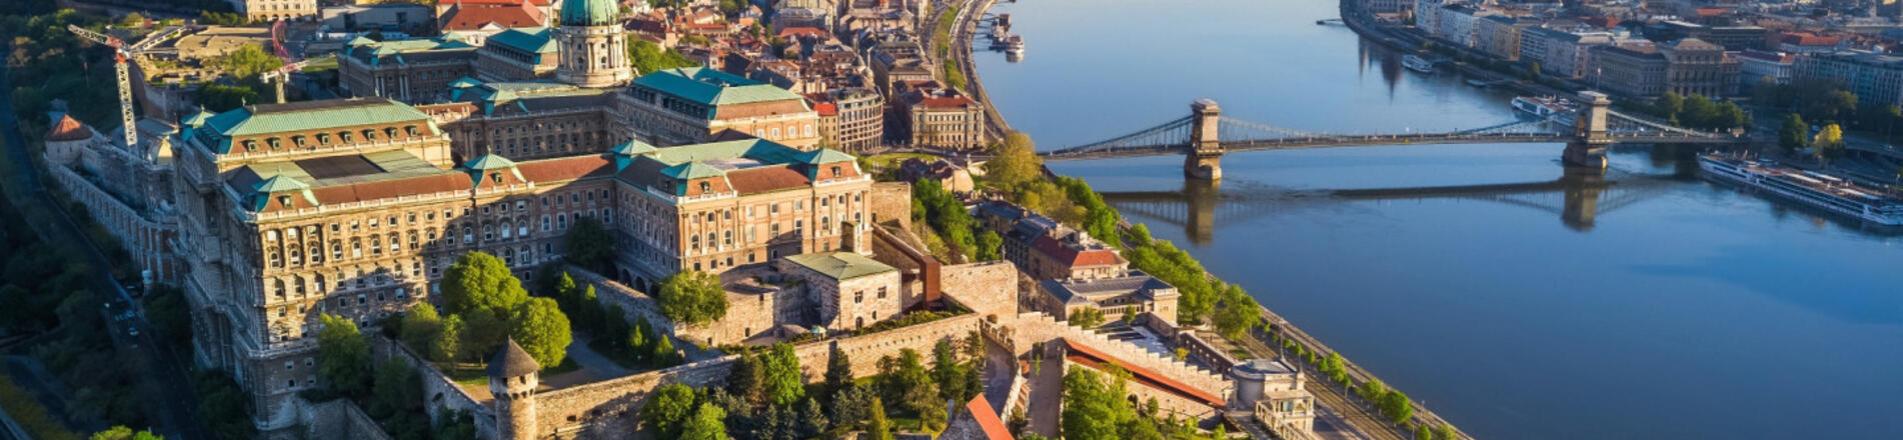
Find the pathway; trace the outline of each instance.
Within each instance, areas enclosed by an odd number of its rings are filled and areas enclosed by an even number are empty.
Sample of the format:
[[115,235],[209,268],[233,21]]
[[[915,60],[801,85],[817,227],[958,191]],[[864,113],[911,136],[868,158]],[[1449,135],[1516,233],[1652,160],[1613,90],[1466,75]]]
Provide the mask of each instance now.
[[635,374],[635,371],[622,367],[611,359],[589,348],[588,343],[591,339],[578,334],[567,348],[567,358],[572,360],[579,366],[577,370],[549,376],[541,381],[543,385],[557,389]]
[[[1030,422],[1029,427],[1031,431],[1049,438],[1057,438],[1062,396],[1062,358],[1046,359],[1040,365],[1034,363],[1035,369],[1029,382],[1030,390],[1027,414]],[[1040,348],[1033,351],[1042,353]]]

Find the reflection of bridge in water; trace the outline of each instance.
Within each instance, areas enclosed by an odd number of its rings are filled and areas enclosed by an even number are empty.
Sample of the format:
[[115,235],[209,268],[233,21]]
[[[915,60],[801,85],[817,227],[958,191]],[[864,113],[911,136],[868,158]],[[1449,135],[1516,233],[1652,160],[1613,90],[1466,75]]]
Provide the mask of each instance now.
[[1104,201],[1123,212],[1138,215],[1183,228],[1191,241],[1199,244],[1208,243],[1219,226],[1246,222],[1276,213],[1279,209],[1307,204],[1347,201],[1411,200],[1449,199],[1482,201],[1538,210],[1554,214],[1568,227],[1580,231],[1590,230],[1599,215],[1610,213],[1653,197],[1675,182],[1666,177],[1634,177],[1608,180],[1599,170],[1570,172],[1552,181],[1517,183],[1424,187],[1301,191],[1264,190],[1221,192],[1217,182],[1189,180],[1180,191],[1103,192]]

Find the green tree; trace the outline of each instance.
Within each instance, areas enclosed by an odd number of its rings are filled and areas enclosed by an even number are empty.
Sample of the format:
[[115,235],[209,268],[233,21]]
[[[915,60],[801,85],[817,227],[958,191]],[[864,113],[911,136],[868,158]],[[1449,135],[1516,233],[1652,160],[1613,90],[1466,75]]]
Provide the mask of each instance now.
[[799,361],[792,345],[784,342],[774,345],[763,361],[764,366],[765,392],[769,402],[774,406],[789,407],[805,397],[804,392],[803,375]]
[[1815,149],[1817,157],[1821,160],[1830,161],[1842,156],[1845,146],[1842,130],[1838,124],[1834,123],[1825,126],[1820,130],[1812,141],[1812,145]]
[[883,378],[886,382],[883,394],[889,397],[908,413],[916,415],[939,407],[941,403],[936,385],[927,369],[922,365],[920,353],[910,348],[901,349],[900,356],[893,363],[893,370]]
[[1434,435],[1429,426],[1423,425],[1416,425],[1412,427],[1413,437],[1416,440],[1434,440]]
[[1363,399],[1373,403],[1378,403],[1379,399],[1386,394],[1388,390],[1384,383],[1378,379],[1372,379],[1365,383],[1358,389],[1358,393]]
[[1002,259],[1002,254],[1001,250],[1003,242],[1001,236],[994,231],[986,230],[977,236],[977,242],[976,259],[982,261],[992,261]]
[[569,319],[562,313],[554,300],[540,297],[530,299],[517,305],[511,316],[510,335],[533,358],[541,365],[552,367],[561,364],[566,355],[566,350],[572,339]]
[[443,323],[435,308],[427,302],[420,302],[410,308],[402,318],[400,335],[405,344],[412,349],[427,356],[431,353],[432,346],[442,333]]
[[1012,132],[1007,134],[1003,142],[996,147],[996,156],[985,164],[986,177],[1002,188],[1012,189],[1029,182],[1043,179],[1041,158],[1036,155],[1035,144],[1027,133]]
[[1793,151],[1804,148],[1809,145],[1809,127],[1798,113],[1789,113],[1780,128],[1779,133],[1779,146],[1788,151]]
[[467,330],[463,320],[460,316],[453,315],[442,320],[441,326],[437,337],[428,348],[427,356],[433,361],[458,361],[463,350],[461,342],[463,335]]
[[678,383],[671,383],[656,390],[652,398],[640,410],[640,420],[655,438],[677,438],[681,436],[685,423],[693,413],[697,397],[695,391],[688,386]]
[[209,111],[219,113],[235,109],[244,105],[260,103],[260,93],[254,88],[241,85],[230,85],[214,83],[206,83],[199,90],[200,103]]
[[854,380],[849,355],[835,343],[830,348],[827,366],[824,376],[823,391],[828,399],[839,399],[839,393],[847,391],[852,387]]
[[1690,127],[1703,129],[1714,128],[1717,124],[1720,114],[1718,105],[1703,95],[1694,94],[1684,102],[1683,109],[1678,118],[1681,124]]
[[457,316],[463,317],[463,331],[457,345],[461,351],[458,356],[465,360],[479,360],[497,347],[501,346],[512,331],[509,322],[505,319],[508,315],[498,317],[481,310],[473,310]]
[[1684,97],[1674,92],[1666,92],[1659,97],[1655,102],[1653,112],[1659,117],[1677,121],[1680,115],[1685,111],[1686,103]]
[[472,251],[462,255],[447,269],[441,282],[445,306],[450,314],[462,314],[474,310],[485,311],[495,317],[508,316],[509,312],[528,298],[527,292],[501,259],[482,251]]
[[568,261],[596,272],[603,273],[610,271],[614,255],[614,241],[612,236],[600,222],[592,218],[584,217],[576,221],[564,238],[564,255]]
[[114,426],[106,430],[100,431],[95,433],[90,436],[90,440],[163,440],[164,437],[155,434],[147,430],[141,430],[135,431],[128,427],[122,425],[120,426]]
[[1403,424],[1412,417],[1412,407],[1411,402],[1405,394],[1397,390],[1390,390],[1382,396],[1377,404],[1383,413],[1388,416],[1390,421],[1397,424]]
[[1099,374],[1083,369],[1073,369],[1064,375],[1062,385],[1062,409],[1059,420],[1062,437],[1069,439],[1093,439],[1110,440],[1120,437],[1119,421],[1112,406],[1123,399],[1112,394]]
[[261,45],[253,44],[246,44],[222,56],[217,57],[212,60],[211,64],[227,74],[240,79],[251,79],[263,73],[280,68],[283,64],[282,60],[264,50]]
[[726,385],[728,393],[746,402],[750,405],[759,405],[765,401],[765,386],[766,379],[764,362],[760,355],[751,351],[740,353],[739,358],[735,360],[727,375]]
[[962,400],[965,396],[965,389],[964,366],[958,361],[956,352],[950,339],[940,339],[933,347],[933,360],[931,373],[939,389],[941,399],[955,399]]
[[725,316],[727,309],[727,300],[723,289],[717,276],[699,271],[682,271],[663,281],[657,298],[663,314],[678,324],[693,325],[715,321]]
[[875,396],[871,398],[869,407],[870,413],[870,417],[865,425],[865,429],[871,436],[873,440],[894,440],[894,436],[891,429],[891,423],[888,418],[881,399]]
[[820,438],[830,427],[829,421],[821,410],[818,402],[814,399],[805,399],[801,404],[796,416],[795,437],[805,439]]
[[679,438],[683,440],[725,440],[729,438],[726,431],[726,412],[719,407],[709,403],[702,403],[685,425]]
[[871,418],[872,407],[878,399],[874,392],[867,385],[853,384],[844,389],[835,392],[832,404],[829,408],[830,420],[834,421],[837,428],[845,430],[859,429],[865,427],[865,422]]
[[1729,129],[1751,126],[1751,118],[1749,113],[1744,110],[1737,104],[1731,101],[1727,101],[1719,107],[1719,118],[1715,128]]
[[1219,332],[1226,337],[1233,339],[1238,339],[1244,336],[1248,330],[1257,326],[1261,318],[1261,309],[1258,303],[1239,286],[1230,284],[1222,289],[1221,299],[1222,307],[1215,310],[1214,322]]
[[1072,325],[1087,329],[1095,328],[1104,323],[1105,317],[1102,311],[1093,307],[1085,307],[1069,313],[1067,317],[1067,322]]
[[321,328],[318,334],[319,349],[318,358],[318,375],[332,388],[352,396],[362,395],[369,378],[370,356],[368,344],[354,322],[336,315],[324,314],[319,317]]
[[1435,434],[1434,437],[1443,440],[1459,440],[1460,437],[1458,432],[1449,424],[1443,422],[1437,424],[1434,429]]

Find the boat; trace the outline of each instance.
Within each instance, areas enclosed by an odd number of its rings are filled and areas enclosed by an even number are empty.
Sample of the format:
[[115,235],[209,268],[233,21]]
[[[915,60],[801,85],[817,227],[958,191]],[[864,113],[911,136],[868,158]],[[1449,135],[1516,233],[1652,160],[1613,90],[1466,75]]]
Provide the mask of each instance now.
[[1511,106],[1520,113],[1534,119],[1544,120],[1570,126],[1574,123],[1574,117],[1578,108],[1576,104],[1566,99],[1548,96],[1543,97],[1533,96],[1518,96],[1511,101]]
[[1012,35],[1005,40],[1005,51],[1007,55],[1022,57],[1025,50],[1025,44],[1022,36],[1016,35]]
[[1433,63],[1426,60],[1418,56],[1410,54],[1406,55],[1402,58],[1402,63],[1405,68],[1422,73],[1434,73]]
[[1821,172],[1802,170],[1780,165],[1774,161],[1762,159],[1752,160],[1712,152],[1699,155],[1698,160],[1702,175],[1715,180],[1736,184],[1763,191],[1825,211],[1884,226],[1903,226],[1903,199],[1859,186],[1851,180]]
[[1475,78],[1466,80],[1465,83],[1471,86],[1480,88],[1484,88],[1489,86],[1489,82],[1479,79]]

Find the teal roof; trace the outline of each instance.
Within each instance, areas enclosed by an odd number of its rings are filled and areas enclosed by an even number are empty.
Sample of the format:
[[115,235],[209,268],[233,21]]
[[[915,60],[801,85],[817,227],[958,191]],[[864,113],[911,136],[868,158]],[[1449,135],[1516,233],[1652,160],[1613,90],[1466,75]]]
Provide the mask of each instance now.
[[559,19],[562,25],[587,26],[601,26],[618,24],[620,12],[620,8],[615,0],[567,0],[563,2]]
[[781,164],[798,162],[802,151],[784,145],[761,139],[742,139],[729,141],[663,148],[648,156],[659,162],[670,165],[713,160],[750,159],[769,164]]
[[512,28],[496,34],[490,37],[486,42],[506,46],[530,53],[542,54],[559,52],[559,48],[552,36],[550,29],[545,27],[531,27],[529,28]]
[[820,273],[837,280],[845,280],[896,271],[893,267],[858,254],[846,252],[804,254],[785,257],[789,261]]
[[719,168],[711,165],[699,162],[689,162],[683,164],[671,166],[662,170],[662,174],[675,179],[684,180],[724,176],[725,172]]
[[435,133],[435,127],[429,116],[413,107],[385,99],[354,98],[331,100],[244,106],[207,118],[199,130],[199,136],[209,138],[209,144],[214,144],[220,154],[229,152],[232,137],[384,124],[410,123],[427,127],[426,132]]
[[828,148],[822,148],[813,151],[802,153],[800,159],[800,163],[813,164],[815,165],[820,164],[842,162],[853,162],[857,160],[854,157],[842,152]]
[[201,125],[206,121],[215,115],[200,106],[197,112],[186,116],[180,120],[180,125],[186,127],[197,127]]
[[484,83],[477,79],[468,76],[464,76],[450,83],[449,86],[453,88],[464,88],[482,85]]
[[484,171],[503,168],[513,168],[517,166],[515,162],[499,155],[489,154],[485,154],[464,164],[463,167],[467,169],[474,170]]
[[653,153],[659,149],[652,145],[637,139],[632,139],[617,145],[612,151],[616,154],[623,156],[632,156]]
[[638,78],[633,83],[642,86],[708,106],[727,105],[783,100],[803,100],[800,96],[788,90],[710,68],[700,67],[658,70]]
[[296,191],[309,189],[310,186],[300,181],[295,178],[283,175],[275,175],[258,183],[254,189],[255,191],[263,193],[272,193],[288,191]]

